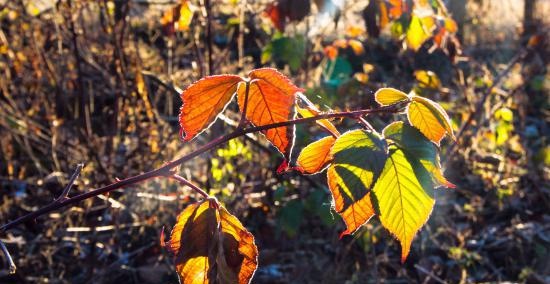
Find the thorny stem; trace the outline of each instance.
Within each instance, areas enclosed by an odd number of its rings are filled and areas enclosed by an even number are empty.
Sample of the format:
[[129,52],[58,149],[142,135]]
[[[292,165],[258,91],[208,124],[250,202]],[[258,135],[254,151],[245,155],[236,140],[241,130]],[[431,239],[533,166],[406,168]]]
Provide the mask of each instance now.
[[56,200],[56,201],[60,201],[68,198],[68,195],[74,183],[80,174],[82,170],[84,165],[83,163],[79,163],[76,168],[68,183],[64,189],[62,193]]
[[146,180],[153,178],[173,175],[172,169],[218,146],[238,137],[248,134],[285,126],[301,124],[312,122],[323,119],[340,118],[351,118],[355,119],[363,115],[377,113],[395,113],[399,112],[402,106],[399,104],[377,108],[353,111],[326,113],[311,117],[291,120],[259,126],[237,129],[230,133],[219,137],[200,147],[194,151],[177,159],[167,163],[161,167],[144,173],[121,180],[115,182],[106,186],[89,191],[63,200],[55,201],[43,207],[18,218],[0,227],[0,231],[4,232],[18,225],[35,219],[40,216],[86,199],[100,195],[118,189],[137,184]]
[[210,195],[200,188],[181,176],[176,174],[172,174],[172,175],[167,176],[178,181],[180,184],[185,185],[189,187],[202,196],[204,197],[202,198],[209,199],[210,197]]

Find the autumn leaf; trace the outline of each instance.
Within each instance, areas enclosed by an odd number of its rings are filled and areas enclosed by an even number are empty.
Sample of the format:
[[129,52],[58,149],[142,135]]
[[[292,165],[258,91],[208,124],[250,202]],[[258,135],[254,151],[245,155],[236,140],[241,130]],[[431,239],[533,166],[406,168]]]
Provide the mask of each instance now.
[[217,208],[212,206],[208,200],[188,206],[178,217],[177,222],[172,231],[169,243],[169,248],[175,255],[176,269],[181,283],[249,283],[257,267],[257,261],[258,251],[254,243],[254,239],[251,233],[244,228],[238,219],[229,213],[222,207]]
[[180,110],[179,121],[183,132],[185,141],[189,141],[206,129],[214,122],[216,118],[225,108],[231,100],[237,89],[238,84],[244,80],[239,76],[233,75],[217,75],[206,77],[192,84],[182,92],[181,96],[183,104]]
[[340,214],[348,228],[340,235],[350,234],[354,232],[374,215],[374,210],[371,201],[369,191],[382,169],[386,159],[386,144],[379,134],[362,130],[353,130],[345,133],[337,139],[331,150],[333,161],[327,172],[327,176],[328,184],[334,200],[334,208],[336,212]]
[[441,88],[441,82],[437,74],[432,71],[424,70],[418,70],[414,72],[415,77],[420,87],[423,88],[435,89],[436,90]]
[[387,126],[383,131],[384,137],[390,140],[401,148],[409,159],[417,161],[421,164],[417,167],[422,167],[431,174],[434,184],[451,188],[457,187],[444,177],[440,162],[438,150],[436,146],[415,128],[404,122],[398,121]]
[[[296,86],[286,77],[274,69],[270,68],[256,69],[248,73],[249,83],[248,101],[246,111],[246,119],[256,126],[260,126],[270,124],[288,121],[295,118],[295,109],[296,93],[303,91]],[[266,137],[283,155],[289,161],[294,142],[295,126],[293,125],[266,130],[262,132]],[[246,95],[246,84],[241,84],[238,89],[238,100],[240,111],[244,110]]]
[[348,44],[351,48],[353,51],[355,55],[360,55],[364,53],[364,49],[363,44],[359,41],[354,39],[350,39],[348,42]]
[[[299,102],[304,105],[302,107],[298,104],[296,108],[301,117],[306,118],[316,116],[321,114],[321,111],[302,93],[297,93],[297,97],[299,98]],[[316,121],[316,125],[317,124],[326,130],[330,133],[335,137],[340,136],[340,133],[334,125],[327,119],[320,119]]]
[[401,91],[393,88],[380,88],[375,94],[375,99],[380,105],[385,106],[394,104],[400,102],[405,101],[410,99],[408,95]]
[[432,32],[435,26],[435,22],[431,16],[421,18],[415,15],[413,15],[406,34],[406,43],[408,47],[416,51],[422,46],[422,44],[432,36]]
[[333,157],[330,155],[330,151],[336,139],[332,136],[327,136],[304,147],[300,153],[297,160],[297,164],[300,170],[305,173],[309,174],[313,174],[317,173],[321,171],[329,164]]
[[413,96],[411,102],[408,107],[407,115],[410,124],[416,128],[429,139],[438,145],[443,137],[447,134],[454,140],[455,139],[449,118],[444,109],[438,104],[426,98],[418,96]]

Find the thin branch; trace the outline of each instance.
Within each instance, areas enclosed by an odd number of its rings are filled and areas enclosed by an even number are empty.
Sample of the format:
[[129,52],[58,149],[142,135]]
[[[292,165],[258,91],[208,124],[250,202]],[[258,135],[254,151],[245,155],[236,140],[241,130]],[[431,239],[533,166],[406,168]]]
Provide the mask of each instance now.
[[322,114],[316,116],[291,120],[287,121],[242,129],[238,129],[228,134],[219,137],[202,146],[190,153],[170,162],[159,168],[115,182],[106,186],[89,191],[63,200],[55,201],[37,210],[27,214],[0,227],[0,231],[6,231],[18,225],[35,219],[40,216],[86,199],[118,189],[136,184],[152,178],[161,177],[172,175],[171,169],[176,167],[218,146],[238,137],[251,133],[285,126],[308,123],[323,119],[338,118],[344,118],[344,117],[356,119],[362,115],[378,113],[398,113],[403,106],[399,103],[392,105],[378,108],[353,111],[328,113]]
[[176,174],[172,174],[172,175],[167,176],[178,181],[180,184],[185,185],[189,187],[202,196],[206,199],[210,199],[210,195],[200,188],[181,176]]
[[244,104],[241,116],[239,123],[237,127],[238,129],[242,129],[245,126],[246,122],[246,115],[248,104],[250,102],[248,102],[250,86],[251,82],[249,81],[245,82],[246,85],[245,92]]
[[74,183],[80,174],[84,166],[84,164],[83,163],[79,163],[76,168],[68,183],[64,189],[62,193],[56,200],[57,201],[63,200],[68,198],[68,195]]
[[16,266],[7,248],[4,243],[0,240],[0,246],[3,252],[7,259],[9,267],[9,272],[10,274],[14,274],[16,271]]

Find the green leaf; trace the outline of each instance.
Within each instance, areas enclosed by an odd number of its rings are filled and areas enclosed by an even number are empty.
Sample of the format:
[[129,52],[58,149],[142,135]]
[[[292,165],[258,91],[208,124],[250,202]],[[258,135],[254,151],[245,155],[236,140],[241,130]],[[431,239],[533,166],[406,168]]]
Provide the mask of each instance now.
[[414,95],[412,98],[412,102],[409,104],[407,114],[410,124],[416,128],[429,139],[438,145],[443,137],[447,134],[450,135],[453,140],[455,139],[449,118],[444,109],[438,104],[426,98]]
[[419,163],[422,168],[431,174],[433,181],[436,185],[453,188],[457,187],[448,181],[444,176],[442,171],[437,147],[431,142],[415,128],[403,122],[399,121],[387,126],[383,131],[385,138],[390,140],[403,150],[408,159],[414,163]]
[[433,187],[431,178],[429,173],[422,169],[416,168],[417,163],[408,159],[403,150],[395,145],[389,145],[389,156],[382,172],[372,190],[373,198],[380,220],[383,226],[389,231],[400,241],[402,249],[401,261],[404,262],[410,251],[411,242],[418,231],[428,219],[432,211],[435,201],[433,197]]
[[374,214],[369,191],[383,167],[386,160],[386,143],[379,134],[362,130],[353,130],[345,133],[337,139],[331,150],[333,161],[327,172],[328,184],[333,197],[335,211],[340,214],[348,228],[341,235],[350,234],[354,232],[362,225],[368,221]]

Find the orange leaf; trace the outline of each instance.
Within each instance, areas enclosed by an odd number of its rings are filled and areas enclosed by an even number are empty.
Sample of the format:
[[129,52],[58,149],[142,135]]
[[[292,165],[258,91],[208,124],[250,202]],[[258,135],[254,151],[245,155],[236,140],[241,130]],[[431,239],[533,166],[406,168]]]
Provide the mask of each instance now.
[[[246,117],[254,125],[259,126],[288,121],[295,118],[295,109],[296,93],[303,90],[296,86],[285,76],[272,68],[256,69],[248,73],[250,79]],[[288,160],[290,160],[291,151],[294,143],[295,125],[280,127],[267,130],[262,132],[266,137],[283,155]],[[243,111],[245,103],[246,93],[246,84],[241,84],[238,89],[238,98],[239,108]]]
[[325,46],[324,51],[325,55],[331,60],[335,60],[338,55],[338,49],[335,47],[331,45],[326,47]]
[[314,174],[322,171],[325,166],[332,160],[332,156],[330,155],[330,151],[336,139],[332,136],[327,136],[306,146],[299,155],[297,160],[297,164],[303,172],[310,174]]
[[206,77],[192,84],[182,92],[181,96],[183,104],[180,110],[179,120],[182,130],[185,135],[184,140],[188,141],[192,139],[201,132],[208,128],[215,120],[218,114],[222,112],[230,101],[237,89],[237,85],[244,80],[240,77],[235,75],[216,75]]
[[349,46],[351,47],[355,54],[356,55],[360,55],[364,53],[364,49],[363,45],[360,41],[352,39],[348,41]]
[[258,250],[254,243],[254,237],[242,225],[238,219],[229,213],[224,207],[213,208],[208,200],[188,206],[178,217],[176,225],[172,231],[169,243],[169,248],[175,255],[176,269],[181,283],[249,283],[257,267]]

